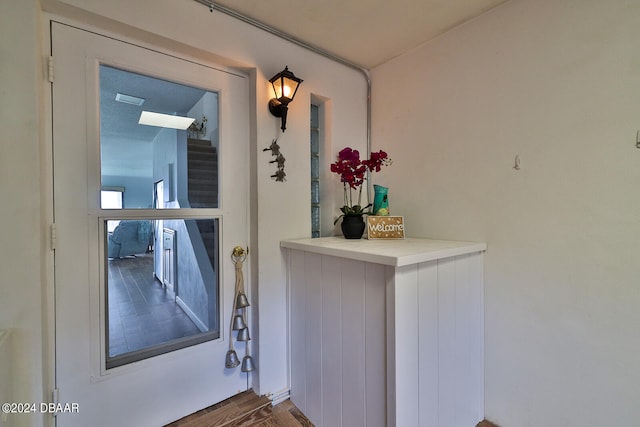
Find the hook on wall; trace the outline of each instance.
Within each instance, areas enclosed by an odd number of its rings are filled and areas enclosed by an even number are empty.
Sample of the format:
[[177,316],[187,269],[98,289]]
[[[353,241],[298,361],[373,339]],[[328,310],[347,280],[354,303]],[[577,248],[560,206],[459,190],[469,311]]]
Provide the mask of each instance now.
[[513,169],[518,170],[520,170],[521,169],[520,164],[520,157],[521,156],[517,155],[515,157]]

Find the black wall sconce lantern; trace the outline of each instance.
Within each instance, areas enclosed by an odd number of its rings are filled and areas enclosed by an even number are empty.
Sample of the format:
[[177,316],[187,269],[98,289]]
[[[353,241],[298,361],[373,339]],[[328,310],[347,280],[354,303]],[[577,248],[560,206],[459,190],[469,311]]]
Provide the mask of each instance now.
[[275,97],[269,101],[269,111],[276,117],[281,117],[281,130],[284,132],[286,128],[286,120],[288,108],[288,104],[293,101],[299,85],[304,80],[297,78],[286,66],[285,69],[277,74],[269,80],[272,85],[274,91]]

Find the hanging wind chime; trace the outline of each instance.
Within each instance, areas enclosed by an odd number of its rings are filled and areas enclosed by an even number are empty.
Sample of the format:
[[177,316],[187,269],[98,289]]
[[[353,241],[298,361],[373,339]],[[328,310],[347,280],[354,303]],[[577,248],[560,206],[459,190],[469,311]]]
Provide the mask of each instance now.
[[245,342],[245,355],[241,363],[241,371],[244,372],[251,372],[256,368],[253,359],[249,353],[249,343],[250,337],[247,319],[247,312],[250,305],[245,293],[243,273],[242,271],[243,263],[246,259],[248,251],[238,246],[234,248],[231,256],[235,266],[236,279],[235,286],[233,310],[230,323],[229,340],[229,349],[226,356],[225,367],[231,369],[240,365],[240,362],[234,347],[233,331],[237,331],[236,340],[240,342]]

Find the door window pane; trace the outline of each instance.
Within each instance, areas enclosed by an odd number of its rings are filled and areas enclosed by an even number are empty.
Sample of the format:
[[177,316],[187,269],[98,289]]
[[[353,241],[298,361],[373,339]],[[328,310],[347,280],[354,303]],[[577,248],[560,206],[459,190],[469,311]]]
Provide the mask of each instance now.
[[[101,186],[127,188],[127,196],[122,207],[126,209],[147,208],[215,208],[219,207],[218,166],[219,136],[218,127],[218,93],[101,65],[100,70],[100,130]],[[164,181],[163,205],[158,207],[154,200],[154,182]],[[149,125],[144,119],[147,113],[160,114],[160,121]],[[184,125],[169,123],[163,119],[188,118]],[[110,208],[102,204],[103,209]]]
[[158,231],[157,219],[123,219],[105,220],[107,231],[113,222],[119,222],[112,232],[105,232],[106,298],[107,303],[106,366],[111,368],[213,339],[219,338],[219,279],[218,256],[219,240],[218,219],[162,219],[162,227]]
[[[100,161],[102,190],[122,189],[119,203],[116,195],[102,192],[101,207],[108,218],[103,219],[104,232],[106,316],[105,347],[107,369],[218,338],[220,330],[218,292],[219,280],[218,257],[219,234],[217,218],[194,218],[181,214],[175,215],[176,209],[197,208],[219,208],[218,177],[218,93],[102,65],[100,69]],[[158,209],[142,220],[134,213],[138,209]],[[159,210],[173,209],[174,214],[167,215]],[[114,218],[111,209],[120,209]],[[121,197],[126,188],[126,197]]]

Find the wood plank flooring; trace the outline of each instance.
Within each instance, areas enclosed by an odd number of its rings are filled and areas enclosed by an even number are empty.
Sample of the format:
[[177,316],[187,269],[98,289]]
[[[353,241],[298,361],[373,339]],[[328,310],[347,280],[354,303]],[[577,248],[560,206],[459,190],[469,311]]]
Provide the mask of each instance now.
[[188,336],[199,334],[199,329],[175,302],[175,296],[172,291],[163,287],[154,275],[153,254],[140,254],[135,257],[120,259],[109,259],[108,264],[109,358],[119,355],[157,345]]
[[312,423],[288,400],[273,407],[269,398],[257,396],[253,391],[249,390],[169,424],[165,427],[302,427],[313,427]]
[[[232,397],[224,401],[199,411],[167,425],[164,427],[315,427],[289,399],[273,407],[269,398],[257,396],[253,391],[249,390]],[[484,420],[475,427],[499,427],[495,424]]]

